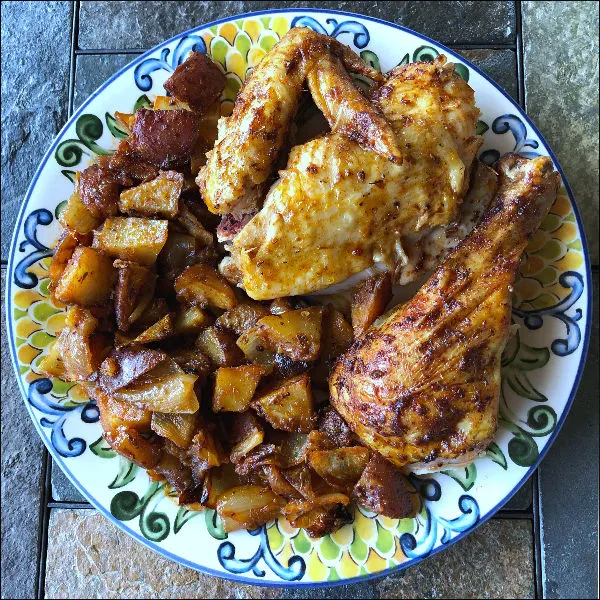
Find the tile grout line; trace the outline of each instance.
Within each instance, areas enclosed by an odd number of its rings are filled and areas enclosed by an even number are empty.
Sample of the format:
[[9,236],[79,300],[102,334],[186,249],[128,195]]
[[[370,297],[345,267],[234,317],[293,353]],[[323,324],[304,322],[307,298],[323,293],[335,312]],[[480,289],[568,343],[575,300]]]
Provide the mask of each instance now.
[[521,0],[515,0],[516,33],[517,70],[518,84],[518,102],[526,113],[525,98],[524,69],[523,33],[522,20],[522,9]]
[[540,474],[539,467],[535,472],[535,477],[533,481],[534,487],[534,499],[533,510],[534,516],[533,523],[534,529],[533,533],[534,547],[534,559],[536,587],[536,597],[542,599],[546,597],[545,590],[544,565],[544,559],[542,549],[540,514],[541,509],[540,488],[539,482]]

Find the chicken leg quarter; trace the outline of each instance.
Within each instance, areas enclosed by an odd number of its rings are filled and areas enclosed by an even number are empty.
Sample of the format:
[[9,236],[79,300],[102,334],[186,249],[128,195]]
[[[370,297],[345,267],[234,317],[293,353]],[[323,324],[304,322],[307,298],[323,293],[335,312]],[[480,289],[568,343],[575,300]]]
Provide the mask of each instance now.
[[395,309],[378,326],[374,326],[337,361],[330,378],[330,391],[333,404],[364,443],[398,466],[417,473],[437,469],[446,464],[467,464],[483,452],[496,433],[500,382],[501,355],[509,335],[512,286],[522,253],[555,199],[560,181],[548,157],[527,160],[513,154],[500,158],[495,167],[499,174],[499,191],[475,229],[446,258],[427,282],[411,300]]

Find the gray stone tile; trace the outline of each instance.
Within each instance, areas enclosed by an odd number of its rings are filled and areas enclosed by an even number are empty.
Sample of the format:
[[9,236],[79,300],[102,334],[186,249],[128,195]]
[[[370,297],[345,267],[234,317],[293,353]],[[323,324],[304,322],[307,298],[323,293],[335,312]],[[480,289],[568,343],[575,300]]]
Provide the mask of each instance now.
[[514,99],[518,101],[518,78],[516,52],[513,50],[503,50],[480,49],[476,50],[454,50],[473,63],[477,67],[483,71],[499,85]]
[[8,259],[9,247],[17,214],[31,180],[43,156],[58,131],[66,121],[68,92],[71,19],[71,2],[1,2],[1,28],[2,46],[1,67],[2,71],[1,158],[1,195],[2,199],[1,256],[4,261]]
[[539,128],[556,154],[572,187],[584,222],[593,265],[599,262],[598,218],[599,208],[599,157],[598,50],[599,4],[586,2],[527,2],[522,3],[523,15],[524,69],[527,112]]
[[513,43],[515,36],[515,15],[513,2],[432,2],[344,1],[333,3],[302,0],[284,3],[276,1],[176,2],[139,1],[125,2],[81,2],[79,42],[81,48],[148,48],[183,31],[214,20],[245,12],[284,7],[326,8],[329,4],[334,9],[356,12],[390,21],[408,27],[447,44],[478,43]]
[[55,501],[70,502],[87,502],[86,498],[79,492],[62,471],[56,462],[52,460],[51,475],[51,480],[52,498]]
[[545,571],[544,589],[546,598],[597,598],[598,572],[598,481],[599,427],[598,404],[600,350],[599,345],[599,312],[598,299],[599,279],[597,270],[593,276],[594,291],[596,295],[592,313],[594,317],[591,341],[587,360],[578,392],[564,426],[540,468],[541,525]]
[[531,522],[523,520],[492,520],[480,527],[464,539],[447,549],[423,562],[395,575],[376,581],[376,587],[380,598],[535,598],[533,535]]
[[120,69],[135,59],[136,54],[110,54],[108,55],[80,55],[76,57],[76,63],[74,93],[74,110],[78,108],[90,95],[108,79]]
[[1,445],[2,449],[1,468],[1,501],[2,506],[1,533],[2,559],[1,564],[2,598],[33,598],[36,590],[36,576],[38,557],[39,525],[42,484],[42,467],[43,445],[27,413],[12,367],[5,325],[4,301],[6,278],[5,268],[2,268],[1,284],[2,288],[1,345],[2,372],[1,377]]

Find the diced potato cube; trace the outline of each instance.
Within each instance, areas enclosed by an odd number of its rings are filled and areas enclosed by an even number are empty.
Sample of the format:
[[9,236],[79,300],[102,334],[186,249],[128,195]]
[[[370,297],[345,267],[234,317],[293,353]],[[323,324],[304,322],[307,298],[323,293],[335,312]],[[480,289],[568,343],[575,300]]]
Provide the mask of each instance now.
[[331,485],[349,493],[360,478],[369,460],[370,454],[368,450],[361,446],[356,446],[330,450],[315,451],[310,453],[309,458],[310,465],[316,472],[321,477]]
[[211,468],[204,478],[204,483],[201,501],[202,506],[215,510],[219,496],[228,489],[238,486],[242,484],[241,478],[237,474],[231,464],[228,463],[218,467]]
[[101,249],[111,256],[125,260],[136,262],[142,265],[151,265],[155,263],[157,257],[167,240],[168,230],[168,221],[129,217],[111,217],[106,220],[102,229],[95,234],[94,246]]
[[120,425],[117,429],[103,432],[104,437],[108,444],[119,454],[125,457],[129,460],[147,469],[154,467],[160,460],[162,456],[163,450],[162,440],[156,441],[150,441],[143,437],[140,431]]
[[202,424],[193,439],[189,449],[188,454],[192,462],[192,474],[197,485],[199,485],[205,478],[208,471],[214,467],[218,467],[227,461],[227,457],[218,440],[213,434],[208,425]]
[[101,390],[97,387],[93,387],[90,394],[96,401],[100,415],[100,422],[104,431],[111,431],[123,426],[141,431],[149,431],[151,424],[152,414],[150,411],[127,402],[121,402],[113,398]]
[[118,270],[118,277],[114,297],[115,314],[118,327],[121,331],[127,331],[130,327],[142,314],[152,301],[156,285],[156,274],[149,269],[131,262],[116,260],[113,264]]
[[65,368],[61,356],[60,348],[55,339],[48,353],[44,356],[39,365],[40,370],[47,375],[51,377],[55,377],[64,378],[65,374]]
[[68,230],[64,230],[55,247],[51,263],[49,269],[48,274],[55,286],[64,271],[69,260],[78,244],[78,240],[75,234]]
[[153,106],[153,110],[173,110],[177,109],[192,110],[187,103],[177,99],[172,96],[160,96],[160,95],[155,98]]
[[73,253],[55,289],[54,294],[57,299],[66,304],[78,304],[84,306],[101,305],[109,300],[116,277],[116,272],[109,257],[93,248],[87,247],[77,247]]
[[232,428],[234,440],[234,445],[231,450],[230,458],[233,463],[237,463],[263,442],[264,438],[264,429],[256,415],[251,410],[243,413],[235,414],[233,418]]
[[120,348],[115,348],[100,366],[97,382],[105,393],[109,394],[118,389],[125,387],[158,366],[168,356],[163,352],[140,346],[131,345]]
[[241,529],[254,529],[278,516],[285,501],[274,493],[270,488],[253,485],[241,485],[228,490],[220,494],[217,503],[217,512],[223,522],[225,530],[229,532]]
[[203,329],[211,325],[213,318],[208,313],[197,306],[190,306],[188,307],[182,307],[175,320],[175,332],[185,334],[198,333]]
[[161,436],[170,440],[179,447],[184,448],[189,447],[196,431],[198,423],[198,417],[197,413],[191,414],[172,414],[167,413],[153,412],[152,415],[151,427],[154,432]]
[[276,353],[284,354],[294,360],[299,361],[312,361],[318,358],[321,340],[322,307],[311,307],[303,309],[288,311],[279,315],[269,315],[259,320],[256,326],[245,332],[240,339],[240,347],[248,345],[248,338],[255,337],[260,340],[263,347]]
[[385,271],[369,278],[356,285],[353,291],[351,304],[352,324],[355,337],[359,337],[363,335],[371,325],[384,311],[386,306],[391,299],[392,295],[392,283],[390,271]]
[[59,215],[59,220],[63,226],[69,230],[82,234],[90,233],[93,230],[101,223],[101,218],[94,216],[88,209],[83,202],[77,190],[71,195],[65,207]]
[[215,327],[211,326],[200,333],[196,341],[196,347],[209,357],[213,364],[220,367],[231,367],[236,366],[244,362],[244,355],[236,345],[234,339],[230,334]]
[[204,246],[211,246],[214,240],[212,234],[208,231],[205,228],[195,215],[190,211],[184,203],[182,203],[179,209],[178,217],[178,221],[188,232],[191,235],[196,239]]
[[175,282],[175,290],[179,298],[186,303],[192,305],[198,305],[202,307],[212,306],[225,310],[230,310],[236,306],[237,300],[234,291],[223,277],[212,267],[202,264],[196,264],[185,269]]
[[216,321],[216,325],[232,332],[237,336],[241,335],[246,331],[257,324],[258,320],[269,314],[268,308],[256,302],[248,301],[244,301],[232,309],[219,316]]
[[226,411],[233,412],[242,412],[248,409],[259,382],[266,370],[260,365],[244,365],[237,367],[222,367],[217,370],[215,377],[215,383],[212,406],[214,412]]
[[130,131],[135,121],[135,114],[131,113],[122,113],[116,110],[114,114],[116,120],[127,129]]
[[272,390],[255,399],[252,405],[273,427],[284,431],[308,433],[314,428],[316,421],[313,398],[309,377],[306,373],[285,380]]
[[178,212],[179,200],[183,188],[184,178],[182,174],[174,171],[161,171],[156,178],[132,188],[128,188],[121,192],[118,205],[121,212],[126,213],[136,213],[146,216],[158,215],[168,218],[175,218]]
[[140,344],[153,343],[161,340],[174,334],[174,313],[169,313],[140,334],[134,339],[133,343]]

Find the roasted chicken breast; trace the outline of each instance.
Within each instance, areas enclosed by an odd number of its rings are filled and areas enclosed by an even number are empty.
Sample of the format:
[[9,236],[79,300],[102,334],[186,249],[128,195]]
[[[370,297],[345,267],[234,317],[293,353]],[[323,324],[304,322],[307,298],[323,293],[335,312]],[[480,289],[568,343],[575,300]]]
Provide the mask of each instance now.
[[363,442],[399,467],[406,467],[414,472],[434,470],[444,465],[468,463],[484,450],[496,432],[500,381],[500,360],[509,334],[512,286],[522,253],[556,197],[560,180],[547,156],[529,160],[510,154],[499,159],[495,167],[499,174],[499,191],[477,226],[446,258],[427,282],[411,300],[392,311],[380,324],[369,329],[337,362],[330,378],[331,402]]
[[[291,149],[286,169],[279,172],[280,178],[271,188],[261,209],[233,238],[230,255],[220,267],[224,274],[241,285],[253,299],[269,299],[284,295],[302,295],[326,288],[378,263],[391,270],[397,282],[408,259],[403,235],[446,226],[455,219],[468,187],[471,166],[481,142],[474,132],[479,112],[475,106],[473,91],[442,55],[432,63],[415,63],[393,69],[370,98],[371,109],[364,111],[357,99],[347,100],[345,91],[354,87],[330,63],[335,58],[327,54],[327,61],[318,64],[306,77],[314,98],[329,121],[332,132]],[[206,203],[211,206],[210,182],[212,176],[229,164],[218,159],[219,142],[199,178]],[[391,128],[400,159],[395,155],[387,128]],[[241,100],[237,120],[243,124],[244,104]],[[251,75],[248,85],[257,85],[258,70]],[[221,143],[226,146],[228,137],[237,135],[230,132]],[[345,80],[345,89],[337,84]]]

